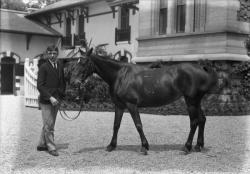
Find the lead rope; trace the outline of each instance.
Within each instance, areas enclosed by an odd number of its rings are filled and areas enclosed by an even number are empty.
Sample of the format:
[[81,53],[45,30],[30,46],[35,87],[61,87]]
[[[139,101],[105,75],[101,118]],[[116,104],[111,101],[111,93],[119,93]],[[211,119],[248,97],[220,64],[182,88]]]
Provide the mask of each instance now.
[[84,102],[83,97],[83,92],[81,92],[80,87],[79,85],[79,90],[78,88],[81,97],[80,106],[80,108],[77,115],[73,117],[68,116],[68,113],[67,115],[66,110],[61,108],[62,103],[65,103],[62,101],[60,101],[59,109],[58,109],[61,116],[64,120],[68,121],[72,121],[78,118],[82,110],[83,106],[83,100]]

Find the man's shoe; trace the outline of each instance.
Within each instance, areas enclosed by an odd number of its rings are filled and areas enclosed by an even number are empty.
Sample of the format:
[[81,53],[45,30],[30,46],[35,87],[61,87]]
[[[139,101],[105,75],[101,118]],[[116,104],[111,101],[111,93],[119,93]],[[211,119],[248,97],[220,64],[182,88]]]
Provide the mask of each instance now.
[[37,146],[37,151],[48,151],[48,148],[46,147],[41,146]]
[[53,151],[48,151],[49,154],[53,156],[59,156],[58,152],[55,150],[51,150]]

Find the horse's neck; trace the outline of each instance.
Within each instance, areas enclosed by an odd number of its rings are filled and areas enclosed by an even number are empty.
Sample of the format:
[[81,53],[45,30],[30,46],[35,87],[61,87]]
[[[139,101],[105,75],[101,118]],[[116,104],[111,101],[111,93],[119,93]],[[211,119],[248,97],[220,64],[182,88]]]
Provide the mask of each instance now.
[[117,73],[120,69],[121,68],[121,64],[118,63],[108,59],[101,58],[101,57],[94,56],[91,58],[94,63],[96,67],[96,73],[105,81],[109,84],[111,84],[115,81]]

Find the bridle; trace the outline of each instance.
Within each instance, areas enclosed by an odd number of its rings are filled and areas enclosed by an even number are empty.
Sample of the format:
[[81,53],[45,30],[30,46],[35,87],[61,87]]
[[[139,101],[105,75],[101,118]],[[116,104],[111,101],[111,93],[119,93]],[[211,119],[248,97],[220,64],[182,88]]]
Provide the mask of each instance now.
[[[58,109],[61,116],[64,120],[68,121],[72,121],[78,118],[79,117],[82,110],[84,101],[84,96],[83,98],[84,93],[82,89],[81,88],[81,84],[79,84],[78,89],[78,93],[80,97],[80,108],[76,116],[72,117],[67,114],[65,109],[62,109],[61,105],[66,103],[62,100],[60,101],[59,105],[59,109]],[[73,70],[74,70],[76,66],[74,66]]]

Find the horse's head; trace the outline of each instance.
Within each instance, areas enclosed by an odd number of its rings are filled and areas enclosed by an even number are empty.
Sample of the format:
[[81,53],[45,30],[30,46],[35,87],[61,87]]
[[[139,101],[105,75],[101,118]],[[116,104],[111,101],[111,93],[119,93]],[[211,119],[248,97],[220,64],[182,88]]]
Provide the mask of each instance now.
[[[92,52],[93,49],[90,49],[86,54],[86,56],[82,57],[81,56],[75,64],[74,68],[72,70],[70,78],[70,84],[74,86],[78,86],[87,79],[90,75],[94,73],[95,69],[93,63],[90,58],[90,56]],[[80,51],[83,56],[84,52]]]

